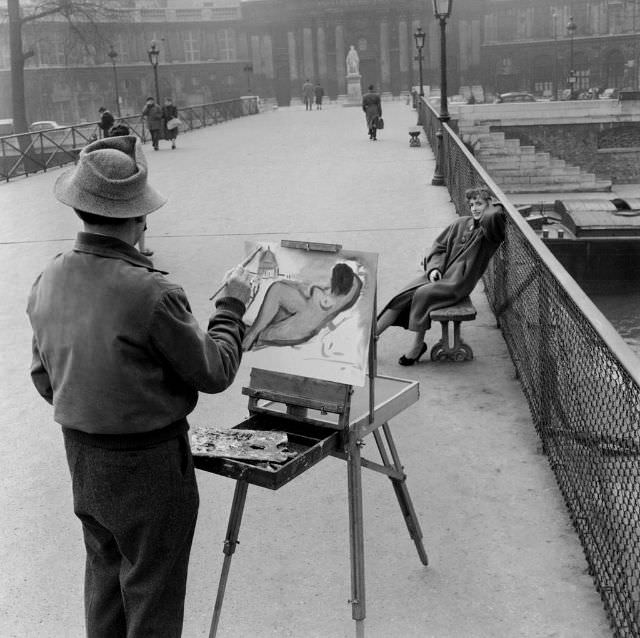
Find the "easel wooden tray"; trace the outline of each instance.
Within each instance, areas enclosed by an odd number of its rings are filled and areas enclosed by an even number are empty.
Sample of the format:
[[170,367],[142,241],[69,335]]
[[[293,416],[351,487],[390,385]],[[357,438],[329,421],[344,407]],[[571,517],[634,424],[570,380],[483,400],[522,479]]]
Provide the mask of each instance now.
[[250,462],[236,459],[206,457],[194,454],[194,463],[196,468],[275,490],[281,487],[340,447],[341,434],[336,430],[308,423],[300,422],[286,415],[272,414],[256,414],[231,429],[243,429],[277,431],[288,433],[289,449],[299,453],[284,464]]
[[[355,388],[351,400],[349,428],[355,431],[357,438],[362,438],[419,400],[419,381],[379,375],[374,378],[374,392],[375,402],[373,424],[369,419],[369,386]],[[319,410],[309,409],[307,420],[330,427],[338,427],[338,416],[331,413],[323,413]],[[258,409],[268,413],[284,413],[286,405],[273,402],[264,402]]]

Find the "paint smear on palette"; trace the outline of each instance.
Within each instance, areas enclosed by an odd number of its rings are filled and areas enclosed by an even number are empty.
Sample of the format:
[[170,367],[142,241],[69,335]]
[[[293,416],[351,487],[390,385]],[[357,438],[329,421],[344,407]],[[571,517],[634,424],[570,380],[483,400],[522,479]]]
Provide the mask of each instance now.
[[253,292],[245,318],[248,328],[243,344],[246,362],[253,367],[285,373],[361,386],[365,383],[374,309],[378,254],[344,250],[337,252],[309,251],[282,247],[279,242],[260,241],[246,243],[245,252],[249,256],[259,245],[261,249],[246,267],[253,276]]

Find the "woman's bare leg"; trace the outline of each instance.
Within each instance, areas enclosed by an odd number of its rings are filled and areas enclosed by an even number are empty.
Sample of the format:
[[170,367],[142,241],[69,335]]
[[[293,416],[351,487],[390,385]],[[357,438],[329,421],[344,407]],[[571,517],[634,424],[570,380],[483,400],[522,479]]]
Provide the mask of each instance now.
[[415,331],[414,340],[410,349],[405,356],[410,359],[414,359],[420,355],[423,346],[426,330],[421,330],[416,332]]
[[376,336],[380,336],[387,328],[394,324],[395,321],[399,315],[401,311],[392,309],[389,309],[384,311],[377,321],[376,326]]

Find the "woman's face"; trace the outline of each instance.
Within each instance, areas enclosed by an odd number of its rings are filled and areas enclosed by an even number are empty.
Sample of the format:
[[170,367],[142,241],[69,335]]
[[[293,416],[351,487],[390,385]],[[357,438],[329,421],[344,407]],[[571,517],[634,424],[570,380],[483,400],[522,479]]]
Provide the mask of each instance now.
[[469,199],[470,210],[472,215],[475,220],[479,220],[484,213],[487,207],[488,203],[486,200],[476,197]]

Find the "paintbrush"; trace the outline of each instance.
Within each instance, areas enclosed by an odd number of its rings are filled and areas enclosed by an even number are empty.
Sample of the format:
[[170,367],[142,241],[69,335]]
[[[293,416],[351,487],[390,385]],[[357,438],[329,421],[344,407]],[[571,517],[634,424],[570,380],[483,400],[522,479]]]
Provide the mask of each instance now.
[[[240,267],[244,268],[250,263],[257,254],[263,250],[263,246],[259,246],[236,267]],[[208,300],[212,300],[222,291],[226,284],[226,280],[213,294]]]

